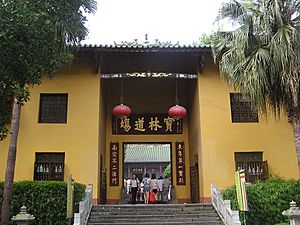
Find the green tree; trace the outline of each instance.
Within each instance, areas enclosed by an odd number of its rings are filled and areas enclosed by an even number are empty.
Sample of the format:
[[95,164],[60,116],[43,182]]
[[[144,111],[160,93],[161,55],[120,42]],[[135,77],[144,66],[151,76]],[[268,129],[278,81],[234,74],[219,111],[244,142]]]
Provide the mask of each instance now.
[[165,168],[163,175],[165,175],[163,176],[169,178],[171,174],[171,164],[167,164],[169,165]]
[[9,131],[7,127],[7,124],[10,122],[11,118],[11,103],[12,89],[11,91],[9,86],[8,88],[5,83],[6,82],[0,81],[0,141],[4,140],[7,136]]
[[[29,98],[29,85],[40,84],[42,75],[52,75],[56,72],[66,63],[72,59],[72,47],[79,43],[87,34],[87,30],[85,26],[86,18],[83,13],[90,13],[96,11],[96,2],[93,0],[24,0],[20,1],[14,0],[1,0],[0,6],[0,85],[6,89],[4,96],[10,97],[11,101],[4,100],[4,102],[12,102],[12,108],[10,136],[10,141],[7,160],[3,198],[1,213],[1,225],[7,225],[9,218],[9,204],[11,196],[11,191],[14,175],[16,155],[20,116],[22,106]],[[8,131],[3,129],[4,136]]]
[[213,44],[214,42],[215,37],[216,39],[216,32],[211,32],[213,33],[204,33],[200,36],[199,40],[200,44],[207,45],[209,46]]
[[237,90],[249,96],[252,102],[255,103],[262,112],[266,113],[270,108],[278,118],[283,109],[288,113],[289,121],[293,124],[299,172],[300,170],[300,97],[299,91],[300,67],[300,0],[231,0],[230,2],[222,4],[216,21],[221,22],[225,20],[229,20],[233,22],[233,30],[228,32],[218,32],[212,46],[215,59],[219,65],[221,76],[232,86]]

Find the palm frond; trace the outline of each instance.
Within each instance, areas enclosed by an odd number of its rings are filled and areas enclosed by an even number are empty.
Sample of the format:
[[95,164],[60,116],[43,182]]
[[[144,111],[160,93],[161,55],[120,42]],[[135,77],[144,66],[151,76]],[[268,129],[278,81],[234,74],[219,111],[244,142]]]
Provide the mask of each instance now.
[[224,4],[220,9],[218,19],[229,19],[239,25],[234,31],[228,32],[219,32],[213,44],[213,52],[215,59],[219,64],[221,76],[232,86],[237,89],[250,96],[251,100],[261,109],[266,112],[267,107],[271,107],[276,115],[279,115],[282,109],[291,110],[299,112],[298,116],[300,117],[300,55],[300,47],[299,10],[300,0],[293,1],[291,0],[239,0]]

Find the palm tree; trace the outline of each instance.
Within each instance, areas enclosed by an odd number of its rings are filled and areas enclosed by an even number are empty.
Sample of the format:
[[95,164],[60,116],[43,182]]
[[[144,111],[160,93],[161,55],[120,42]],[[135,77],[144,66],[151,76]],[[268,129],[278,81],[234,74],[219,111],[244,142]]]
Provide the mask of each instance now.
[[221,31],[217,33],[212,45],[213,52],[216,62],[218,62],[221,76],[233,87],[237,90],[249,96],[252,102],[256,104],[261,111],[265,113],[271,108],[277,118],[284,109],[288,114],[289,121],[293,124],[298,165],[299,173],[300,171],[300,85],[299,87],[300,76],[300,0],[232,0],[222,5],[217,18],[218,22],[231,20],[234,28],[232,31]]

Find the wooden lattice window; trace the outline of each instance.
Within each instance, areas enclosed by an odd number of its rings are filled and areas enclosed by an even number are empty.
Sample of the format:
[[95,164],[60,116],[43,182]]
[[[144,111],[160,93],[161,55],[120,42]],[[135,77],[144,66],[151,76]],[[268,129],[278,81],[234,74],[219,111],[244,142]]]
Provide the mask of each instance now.
[[36,159],[34,169],[34,180],[50,180],[63,181],[64,179],[64,164],[65,154],[63,153],[36,153]]
[[238,162],[262,162],[263,160],[263,152],[235,152],[234,155],[235,161]]
[[230,93],[231,112],[232,122],[237,123],[258,122],[258,113],[257,108],[252,105],[248,96],[243,95],[239,93]]
[[254,183],[261,180],[266,180],[268,177],[268,165],[267,161],[263,161],[263,152],[234,152],[236,172],[238,170],[244,170],[245,172],[246,178],[246,182],[253,183]]
[[67,110],[68,98],[68,94],[41,94],[40,97],[40,106],[39,119],[39,123],[67,123]]

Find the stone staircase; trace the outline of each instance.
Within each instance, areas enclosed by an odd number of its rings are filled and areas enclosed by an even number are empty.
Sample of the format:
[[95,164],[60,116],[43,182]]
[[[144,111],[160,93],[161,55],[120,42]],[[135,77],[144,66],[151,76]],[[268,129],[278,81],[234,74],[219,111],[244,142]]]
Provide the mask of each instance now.
[[134,225],[138,224],[142,225],[184,225],[198,224],[207,225],[224,225],[211,204],[174,204],[162,205],[158,204],[154,205],[146,205],[143,204],[139,205],[97,205],[93,206],[87,225],[102,225],[106,224],[125,225]]

